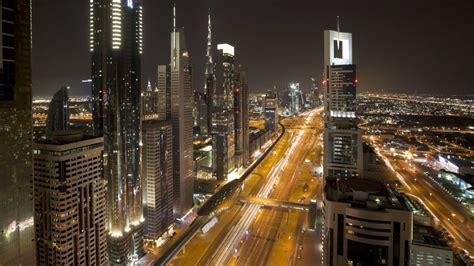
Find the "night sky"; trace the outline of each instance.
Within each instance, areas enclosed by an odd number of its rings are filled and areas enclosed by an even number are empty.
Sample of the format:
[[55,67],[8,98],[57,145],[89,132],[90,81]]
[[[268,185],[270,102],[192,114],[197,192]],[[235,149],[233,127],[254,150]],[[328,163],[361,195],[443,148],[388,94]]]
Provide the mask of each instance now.
[[[236,47],[236,58],[245,68],[251,92],[263,92],[275,85],[280,89],[292,81],[299,81],[305,89],[310,86],[310,77],[320,77],[323,72],[323,29],[336,29],[336,16],[341,16],[341,31],[353,32],[354,61],[357,66],[359,84],[358,91],[445,95],[474,95],[474,6],[471,0],[391,0],[341,0],[337,1],[301,0],[177,0],[177,16],[178,26],[184,26],[187,45],[190,52],[195,88],[200,90],[203,82],[207,28],[207,9],[210,8],[213,16],[214,44],[226,42]],[[71,85],[73,95],[88,95],[90,89],[80,81],[90,77],[90,58],[88,48],[88,6],[89,0],[33,0],[33,95],[50,96],[63,84]],[[149,77],[153,83],[156,79],[156,65],[169,63],[169,43],[172,20],[172,3],[168,0],[144,0],[145,26],[142,76],[145,82]]]

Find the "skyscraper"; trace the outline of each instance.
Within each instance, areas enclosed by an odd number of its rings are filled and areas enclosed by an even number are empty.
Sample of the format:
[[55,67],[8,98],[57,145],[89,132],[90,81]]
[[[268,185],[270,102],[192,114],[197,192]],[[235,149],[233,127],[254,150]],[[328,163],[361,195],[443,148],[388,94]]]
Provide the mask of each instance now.
[[277,131],[278,121],[278,103],[277,94],[276,90],[269,90],[265,96],[264,105],[265,128],[265,130],[272,132],[276,132]]
[[362,157],[362,151],[361,132],[357,127],[355,102],[357,81],[356,76],[356,68],[352,61],[352,34],[328,30],[324,32],[325,47],[324,54],[326,70],[324,83],[325,87],[325,115],[324,152],[324,166],[323,175],[326,179],[331,178],[346,178],[361,175],[363,162]]
[[157,69],[158,69],[158,81],[157,85],[158,93],[158,115],[161,120],[167,120],[171,119],[171,74],[170,65],[159,65]]
[[145,90],[142,94],[142,99],[141,103],[142,109],[142,115],[147,118],[150,119],[152,118],[157,119],[159,118],[159,114],[158,112],[160,107],[158,102],[159,98],[159,92],[157,88],[153,88],[150,81],[149,80],[147,86]]
[[214,174],[218,180],[226,180],[228,175],[235,167],[234,161],[235,149],[234,114],[233,115],[234,99],[233,91],[235,82],[234,77],[235,66],[234,63],[234,47],[228,44],[219,44],[216,59],[215,69],[216,85],[213,94],[212,134],[213,152],[213,160]]
[[145,238],[151,240],[158,240],[164,233],[168,232],[172,225],[174,220],[173,209],[173,168],[172,131],[171,121],[162,121],[145,117],[142,123],[143,133],[142,137],[143,141],[142,154],[142,172],[144,184],[144,194],[143,200],[145,216]]
[[95,135],[104,135],[104,175],[107,181],[108,230],[109,234],[108,239],[109,259],[110,263],[121,264],[136,260],[143,255],[143,229],[142,190],[139,173],[140,143],[140,102],[141,92],[140,87],[143,26],[143,7],[137,0],[91,0],[90,5],[90,42],[92,77],[93,114]]
[[299,113],[302,109],[303,101],[299,83],[293,83],[293,82],[289,84],[290,102],[290,110],[291,114],[295,115]]
[[171,34],[171,60],[170,64],[171,76],[171,117],[173,132],[173,157],[174,195],[175,204],[174,209],[175,216],[181,216],[193,207],[193,193],[194,189],[193,184],[193,118],[192,114],[193,110],[193,94],[191,82],[191,69],[189,65],[189,54],[185,44],[184,29],[176,29],[176,8],[174,8],[173,30]]
[[34,239],[33,216],[32,185],[32,125],[31,66],[31,0],[17,0],[15,1],[1,1],[0,15],[3,25],[0,29],[1,34],[0,65],[0,176],[1,183],[0,192],[0,228],[2,232],[0,239],[0,265],[34,265]]
[[52,140],[42,141],[34,145],[34,185],[36,244],[37,261],[39,265],[107,265],[107,232],[105,182],[102,175],[103,141],[103,137],[83,137],[81,131],[62,131],[60,135],[55,135]]
[[207,119],[207,124],[205,128],[202,132],[210,135],[212,130],[212,114],[213,100],[216,83],[215,71],[215,67],[212,56],[213,51],[212,44],[212,35],[211,14],[209,9],[208,16],[208,30],[207,43],[206,58],[205,73],[204,92],[206,100],[207,108],[207,114],[206,121]]
[[207,96],[201,92],[195,91],[194,94],[194,101],[197,118],[196,116],[195,121],[195,125],[199,130],[199,135],[202,136],[208,136],[208,113],[208,109]]
[[64,85],[60,90],[55,93],[49,105],[48,111],[48,115],[46,125],[46,139],[52,139],[54,131],[58,131],[65,130],[69,129],[69,97],[68,93],[69,87]]
[[244,117],[243,106],[244,108],[243,98],[244,94],[243,89],[244,85],[243,70],[241,64],[235,67],[234,73],[233,96],[233,110],[234,120],[235,156],[235,167],[238,168],[242,166],[243,162],[243,148],[244,150],[243,135],[244,131],[243,129],[244,125],[243,123]]
[[249,91],[245,73],[242,69],[240,76],[241,82],[242,106],[241,104],[242,110],[242,155],[243,165],[246,166],[250,159],[250,153],[249,148],[250,150],[249,129]]

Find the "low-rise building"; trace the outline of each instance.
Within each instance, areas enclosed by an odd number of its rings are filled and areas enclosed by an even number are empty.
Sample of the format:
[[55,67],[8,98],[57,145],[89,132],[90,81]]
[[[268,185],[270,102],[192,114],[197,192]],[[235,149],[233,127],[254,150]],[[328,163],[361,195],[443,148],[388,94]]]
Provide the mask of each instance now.
[[428,265],[449,266],[453,265],[453,252],[450,250],[445,241],[444,241],[438,236],[433,228],[429,226],[415,225],[413,229],[413,239],[411,247],[410,256],[410,265],[414,266],[423,265]]
[[351,178],[346,180],[341,179],[327,180],[324,195],[323,213],[325,222],[325,227],[323,231],[324,239],[324,261],[326,265],[407,265],[409,260],[409,252],[412,239],[413,215],[406,205],[402,196],[395,190],[379,182],[360,178]]

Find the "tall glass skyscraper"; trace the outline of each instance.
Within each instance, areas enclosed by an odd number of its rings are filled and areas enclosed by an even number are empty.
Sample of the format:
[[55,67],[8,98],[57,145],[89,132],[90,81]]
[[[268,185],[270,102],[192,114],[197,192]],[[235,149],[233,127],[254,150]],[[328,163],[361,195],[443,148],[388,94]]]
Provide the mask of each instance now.
[[107,191],[108,227],[109,231],[108,242],[109,263],[122,264],[136,260],[143,255],[143,227],[142,188],[139,173],[140,145],[140,102],[141,92],[140,87],[143,26],[143,8],[139,1],[133,0],[90,0],[90,42],[93,106],[94,134],[104,136],[104,176],[107,182]]
[[191,80],[191,68],[189,64],[189,53],[186,47],[184,33],[184,29],[176,29],[176,8],[174,8],[174,14],[173,31],[171,34],[171,60],[170,64],[171,82],[171,117],[173,133],[173,158],[174,198],[175,201],[174,212],[176,216],[181,216],[193,207],[193,192],[194,190],[193,169],[193,94]]
[[0,30],[0,146],[0,178],[1,182],[0,191],[0,265],[35,265],[32,187],[32,112],[31,106],[32,102],[31,89],[31,0],[16,0],[14,1],[0,1],[0,16],[2,23]]
[[212,132],[213,154],[213,162],[214,174],[218,180],[225,180],[230,172],[235,168],[235,136],[234,127],[235,127],[233,110],[234,106],[234,93],[233,93],[235,81],[234,47],[228,44],[220,44],[217,46],[218,52],[216,57],[215,74],[216,85],[213,94]]
[[213,58],[212,56],[213,52],[212,45],[212,32],[211,15],[209,10],[208,15],[208,29],[207,44],[206,57],[205,72],[204,93],[206,101],[207,108],[206,115],[206,123],[205,130],[200,131],[206,135],[210,135],[212,130],[212,113],[213,97],[213,93],[215,89],[216,83],[215,85],[216,79],[214,72],[215,66],[213,62]]
[[63,86],[60,90],[55,93],[49,105],[48,111],[48,115],[46,125],[46,139],[51,140],[53,136],[53,132],[56,131],[65,130],[69,129],[69,96],[68,91],[69,87]]

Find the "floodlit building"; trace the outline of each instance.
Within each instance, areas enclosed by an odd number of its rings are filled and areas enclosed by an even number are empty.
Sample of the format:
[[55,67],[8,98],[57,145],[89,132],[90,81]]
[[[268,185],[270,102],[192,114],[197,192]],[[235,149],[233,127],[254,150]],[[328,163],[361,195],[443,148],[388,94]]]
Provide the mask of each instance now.
[[381,183],[362,178],[351,178],[346,180],[340,179],[326,181],[323,210],[324,220],[324,265],[339,265],[407,265],[410,258],[410,245],[412,240],[413,222],[413,215],[406,205],[402,196],[395,190]]
[[292,115],[296,115],[300,113],[302,109],[304,102],[302,97],[302,93],[300,89],[300,85],[301,84],[293,82],[289,84],[289,91],[290,107],[290,111]]
[[193,206],[193,193],[194,189],[193,166],[193,94],[191,78],[191,68],[189,64],[189,53],[186,47],[185,41],[184,30],[176,28],[176,8],[174,8],[174,27],[171,36],[170,70],[171,84],[171,117],[173,132],[173,160],[174,192],[174,211],[175,215],[180,217],[188,212]]
[[104,175],[107,182],[107,210],[109,210],[108,221],[108,250],[109,262],[113,264],[120,264],[131,263],[139,259],[144,254],[143,245],[143,231],[142,184],[139,173],[140,145],[141,91],[141,58],[143,51],[143,8],[141,2],[136,0],[90,0],[90,42],[92,85],[93,129],[95,136],[104,136]]
[[356,74],[356,67],[352,61],[352,34],[336,31],[326,30],[324,33],[324,55],[326,68],[324,84],[325,106],[324,159],[324,164],[323,175],[325,179],[346,178],[353,177],[361,175],[363,167],[362,150],[361,131],[357,128],[356,105],[355,101],[356,97],[356,87],[357,83]]
[[1,1],[0,17],[3,25],[0,29],[1,50],[0,55],[0,174],[1,185],[0,192],[1,197],[0,206],[0,260],[2,265],[35,265],[33,214],[32,185],[32,146],[33,136],[32,116],[31,61],[31,0],[17,0],[15,1]]
[[174,198],[173,197],[173,165],[172,128],[171,121],[160,121],[156,119],[150,119],[144,118],[142,128],[143,132],[142,137],[143,146],[142,147],[142,173],[144,185],[143,199],[145,220],[145,238],[149,240],[157,240],[172,229],[174,220],[173,207]]
[[107,226],[105,181],[103,177],[103,137],[84,137],[81,131],[59,131],[51,139],[39,142],[34,144],[34,188],[36,247],[37,261],[38,265],[107,265]]

